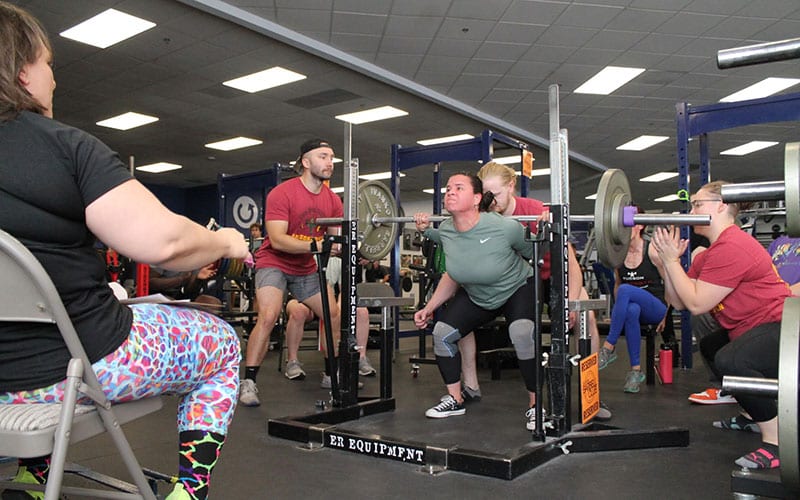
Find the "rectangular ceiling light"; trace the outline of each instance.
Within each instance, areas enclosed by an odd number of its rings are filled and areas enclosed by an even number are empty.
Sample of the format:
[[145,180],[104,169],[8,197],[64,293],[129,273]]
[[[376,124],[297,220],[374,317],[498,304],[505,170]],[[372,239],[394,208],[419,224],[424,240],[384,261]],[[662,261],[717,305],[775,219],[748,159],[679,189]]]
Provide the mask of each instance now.
[[641,151],[667,140],[669,136],[662,136],[642,135],[615,148],[618,150]]
[[[550,168],[543,168],[541,169],[533,169],[531,172],[531,176],[534,177],[545,176],[549,176],[551,172]],[[521,173],[516,174],[521,176]]]
[[[433,195],[434,193],[434,189],[430,188],[431,189],[424,189],[423,192],[429,194]],[[444,187],[440,189],[441,194],[446,192],[446,187]]]
[[735,102],[766,97],[777,93],[790,87],[800,83],[800,79],[790,78],[784,78],[770,77],[721,99],[720,102]]
[[339,186],[341,187],[337,187],[331,188],[331,191],[334,193],[344,193],[344,186]]
[[466,140],[474,138],[474,136],[469,134],[461,134],[457,135],[427,139],[417,141],[418,144],[426,146],[445,143]]
[[160,173],[180,169],[183,167],[180,165],[164,162],[155,163],[136,167],[136,170],[152,173]]
[[644,182],[649,182],[653,183],[660,182],[679,176],[678,172],[658,172],[656,173],[639,179],[639,181]]
[[653,201],[658,202],[669,202],[676,201],[680,200],[680,197],[676,194],[672,193],[674,194],[672,194],[657,198]]
[[[387,172],[382,172],[371,174],[358,175],[360,179],[369,180],[383,180],[391,178],[391,171],[385,171]],[[399,175],[400,177],[404,177],[407,175],[401,172]]]
[[306,76],[278,66],[230,80],[223,82],[224,85],[238,89],[246,92],[253,93],[305,79]]
[[95,123],[100,126],[121,130],[127,130],[155,122],[160,120],[156,117],[133,112],[128,112]]
[[155,27],[155,23],[112,9],[109,9],[59,34],[63,37],[103,49]]
[[643,68],[621,67],[613,66],[608,66],[573,91],[582,94],[591,94],[608,95],[633,79],[646,70]]
[[408,115],[408,112],[389,106],[383,106],[377,108],[346,114],[334,116],[336,119],[354,124],[360,124]]
[[590,200],[596,200],[597,196],[597,193],[593,194],[592,194],[585,197],[585,199]]
[[721,152],[719,153],[722,155],[743,156],[778,144],[778,142],[772,141],[753,141]]
[[205,144],[205,147],[225,151],[229,151],[243,148],[261,144],[263,143],[263,141],[241,136],[225,140],[207,144]]
[[501,157],[492,158],[491,162],[492,161],[505,165],[508,165],[520,163],[522,158],[520,154],[516,154],[518,155],[513,155]]

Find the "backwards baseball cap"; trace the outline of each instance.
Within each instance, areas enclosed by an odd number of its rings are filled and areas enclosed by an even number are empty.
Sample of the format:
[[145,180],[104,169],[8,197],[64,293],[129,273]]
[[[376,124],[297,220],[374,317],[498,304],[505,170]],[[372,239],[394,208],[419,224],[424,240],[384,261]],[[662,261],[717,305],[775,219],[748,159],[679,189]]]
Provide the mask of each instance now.
[[298,173],[302,171],[302,157],[308,152],[318,148],[327,147],[332,149],[332,147],[328,141],[318,138],[305,141],[300,147],[300,154],[297,159],[295,163],[295,169]]

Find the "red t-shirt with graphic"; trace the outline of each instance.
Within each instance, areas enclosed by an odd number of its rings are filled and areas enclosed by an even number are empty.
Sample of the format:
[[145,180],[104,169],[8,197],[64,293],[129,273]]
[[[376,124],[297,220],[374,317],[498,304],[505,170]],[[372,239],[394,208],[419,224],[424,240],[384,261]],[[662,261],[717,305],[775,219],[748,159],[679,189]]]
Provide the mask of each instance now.
[[[343,205],[339,197],[330,190],[327,186],[323,185],[319,193],[315,194],[309,191],[302,182],[301,178],[297,177],[282,183],[271,190],[266,199],[266,221],[288,221],[287,234],[297,239],[311,242],[312,238],[321,239],[327,230],[327,226],[312,226],[311,221],[317,218],[343,217]],[[267,234],[262,245],[255,254],[256,268],[276,268],[289,275],[307,275],[316,271],[316,263],[311,253],[296,254],[288,253],[274,249]]]
[[[537,199],[515,196],[516,204],[512,216],[525,215],[540,215],[546,210],[543,202]],[[550,278],[551,274],[551,269],[550,252],[546,252],[543,258],[543,264],[540,271],[541,280],[546,280]],[[537,223],[523,223],[523,227],[528,224],[534,234],[538,228]]]
[[687,274],[691,278],[733,289],[722,301],[710,311],[722,327],[728,330],[731,341],[757,326],[762,324],[781,321],[784,301],[791,293],[789,287],[780,277],[768,253],[757,240],[736,226],[731,226],[723,231],[715,242],[706,250],[695,257]]

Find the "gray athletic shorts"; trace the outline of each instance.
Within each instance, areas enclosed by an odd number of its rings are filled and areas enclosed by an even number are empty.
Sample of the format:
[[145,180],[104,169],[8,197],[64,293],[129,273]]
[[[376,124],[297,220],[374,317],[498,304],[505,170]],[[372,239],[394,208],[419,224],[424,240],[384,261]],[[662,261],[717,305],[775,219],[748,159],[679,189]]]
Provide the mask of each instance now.
[[314,273],[307,275],[289,275],[276,268],[261,268],[256,271],[255,281],[256,289],[263,288],[269,286],[277,288],[285,292],[288,290],[298,301],[302,302],[315,295],[320,293],[319,280],[318,275]]

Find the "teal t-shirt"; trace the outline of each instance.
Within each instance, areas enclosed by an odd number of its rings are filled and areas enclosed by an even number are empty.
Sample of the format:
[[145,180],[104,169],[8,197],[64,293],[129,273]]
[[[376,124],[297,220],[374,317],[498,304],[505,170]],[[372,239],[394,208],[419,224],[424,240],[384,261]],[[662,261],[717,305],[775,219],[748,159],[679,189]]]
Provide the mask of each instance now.
[[429,228],[423,234],[441,245],[446,257],[448,275],[463,287],[473,302],[486,309],[492,310],[500,307],[534,274],[528,262],[533,252],[532,243],[525,240],[525,230],[519,222],[496,213],[481,213],[479,222],[468,231],[460,232],[455,229],[451,219],[444,220],[438,229]]

